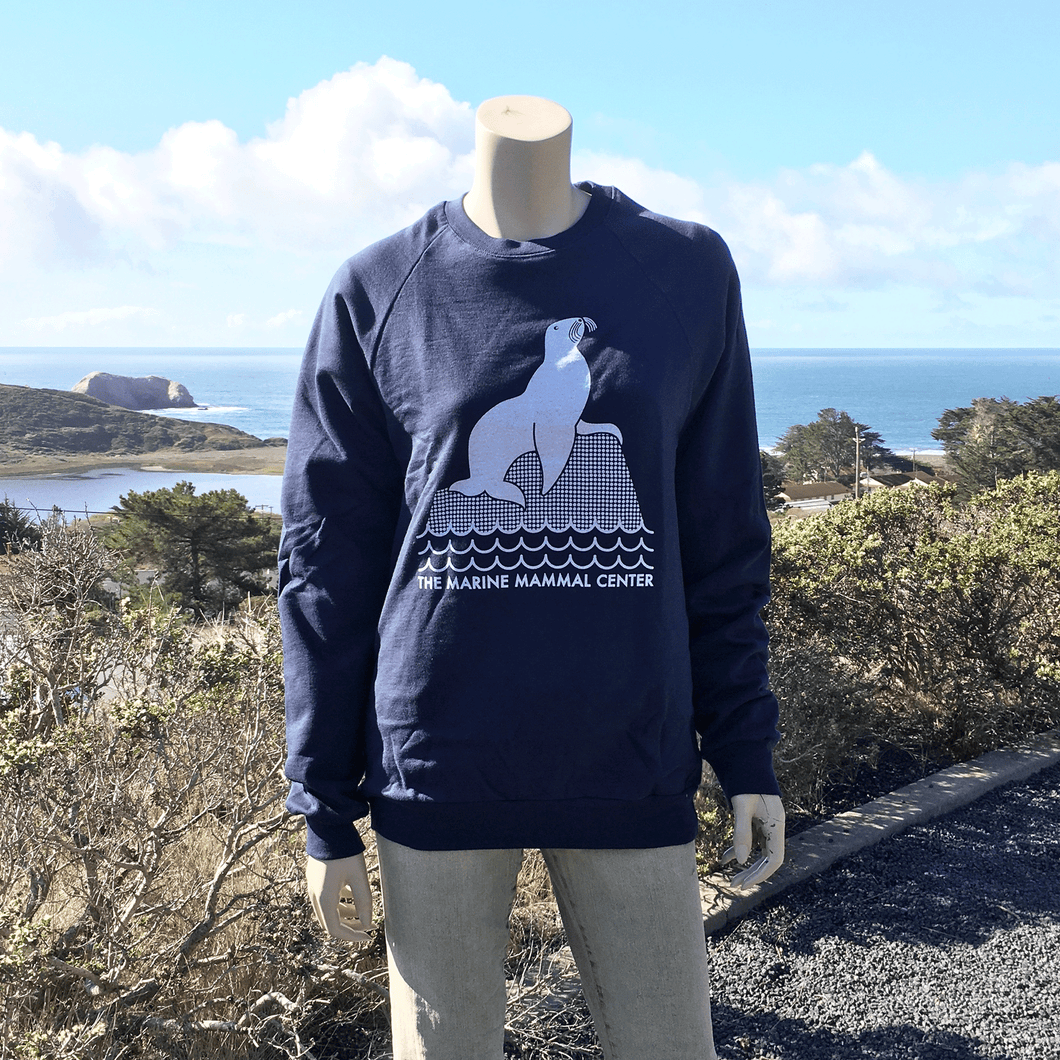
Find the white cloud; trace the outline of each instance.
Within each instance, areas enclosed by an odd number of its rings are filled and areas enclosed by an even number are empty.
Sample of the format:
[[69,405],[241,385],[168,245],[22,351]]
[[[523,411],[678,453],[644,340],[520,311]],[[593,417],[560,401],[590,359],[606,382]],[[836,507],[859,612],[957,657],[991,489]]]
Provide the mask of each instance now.
[[[169,130],[152,150],[131,154],[100,145],[75,153],[26,133],[0,132],[0,317],[8,322],[2,341],[15,342],[55,331],[101,337],[101,324],[122,324],[125,342],[231,341],[309,319],[326,280],[344,256],[413,220],[432,204],[467,189],[472,177],[473,115],[470,106],[400,62],[385,57],[373,65],[359,64],[294,97],[264,135],[244,142],[220,121],[189,122]],[[790,304],[754,312],[778,326],[794,312],[829,316],[839,323],[858,314],[861,295],[916,290],[938,306],[957,295],[975,304],[1023,306],[1035,322],[1056,311],[1060,277],[1060,162],[1010,165],[941,182],[895,174],[867,150],[847,165],[824,164],[780,172],[767,181],[699,180],[636,159],[576,151],[573,176],[614,184],[655,212],[709,223],[728,241],[746,284],[760,292],[792,293]],[[57,289],[72,307],[104,301],[117,308],[54,313]],[[271,315],[279,304],[300,307]]]
[[303,315],[301,310],[297,309],[290,309],[267,319],[265,323],[268,328],[278,328],[290,322],[298,321]]
[[704,188],[694,180],[669,171],[650,167],[638,159],[579,151],[572,156],[572,176],[574,180],[590,179],[597,183],[618,187],[627,195],[655,213],[707,224]]
[[711,222],[724,234],[747,278],[766,285],[824,285],[849,289],[870,289],[893,284],[917,283],[938,290],[976,289],[989,294],[1051,294],[1056,288],[1060,264],[1060,164],[1014,165],[996,174],[970,173],[955,181],[910,180],[891,173],[867,151],[846,166],[818,165],[803,171],[784,171],[772,182],[726,184],[711,195]]
[[818,164],[803,170],[783,170],[772,181],[744,182],[731,180],[707,185],[633,159],[583,153],[574,155],[574,173],[616,185],[655,212],[709,223],[725,237],[746,280],[764,287],[825,287],[837,290],[867,290],[912,283],[939,291],[970,290],[988,296],[1051,296],[1060,284],[1060,162],[1031,166],[1016,162],[998,173],[968,173],[958,180],[933,182],[899,177],[866,151],[846,166]]
[[82,262],[98,253],[102,234],[100,226],[80,199],[72,180],[70,159],[55,142],[41,144],[29,133],[12,134],[0,129],[0,262],[5,258],[22,266],[29,264],[49,265],[61,261]]
[[108,323],[136,318],[148,317],[155,314],[155,310],[147,307],[129,306],[95,308],[82,311],[68,311],[52,316],[23,319],[23,325],[38,330],[64,331],[69,328],[74,329],[85,327],[93,327]]
[[356,246],[410,222],[440,198],[458,193],[470,183],[473,123],[470,105],[454,101],[443,86],[418,77],[409,65],[384,57],[373,65],[359,64],[290,100],[284,117],[270,126],[266,136],[244,143],[220,121],[190,122],[168,131],[154,150],[132,155],[100,146],[69,154],[55,143],[40,144],[32,135],[0,132],[0,264],[18,269],[28,261],[50,264],[145,256],[183,242],[278,248],[303,254]]

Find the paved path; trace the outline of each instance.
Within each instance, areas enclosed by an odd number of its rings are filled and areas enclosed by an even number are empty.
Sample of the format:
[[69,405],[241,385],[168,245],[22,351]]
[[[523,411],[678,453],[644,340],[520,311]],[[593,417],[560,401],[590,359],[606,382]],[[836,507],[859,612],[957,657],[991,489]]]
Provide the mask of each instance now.
[[722,1060],[803,1060],[859,1058],[945,1060],[1060,1060],[1060,765],[1053,765],[1030,777],[996,789],[967,806],[874,844],[795,884],[708,938],[713,970],[714,1023]]

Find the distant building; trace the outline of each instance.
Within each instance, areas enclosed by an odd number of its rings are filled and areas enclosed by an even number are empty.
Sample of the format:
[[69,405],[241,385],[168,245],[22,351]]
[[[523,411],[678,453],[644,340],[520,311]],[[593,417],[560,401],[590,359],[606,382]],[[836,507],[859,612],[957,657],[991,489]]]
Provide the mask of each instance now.
[[[866,494],[882,488],[899,488],[908,486],[914,479],[911,474],[901,473],[877,473],[879,474],[863,475],[860,482],[860,492]],[[922,473],[917,472],[918,476]]]
[[825,509],[833,504],[851,497],[853,492],[841,483],[834,481],[805,483],[784,482],[778,495],[789,507],[810,510]]
[[905,489],[940,483],[949,480],[951,476],[919,470],[911,473],[895,473],[864,475],[861,480],[860,489],[861,493],[869,493],[881,488],[892,488]]

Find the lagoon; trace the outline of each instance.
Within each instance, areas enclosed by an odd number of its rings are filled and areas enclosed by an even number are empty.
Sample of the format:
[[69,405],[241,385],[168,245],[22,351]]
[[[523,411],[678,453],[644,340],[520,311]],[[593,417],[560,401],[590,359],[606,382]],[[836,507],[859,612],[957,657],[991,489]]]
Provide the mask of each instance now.
[[181,481],[193,481],[199,494],[211,490],[234,489],[246,497],[250,506],[263,511],[279,511],[281,475],[213,474],[196,472],[146,471],[134,468],[109,467],[76,474],[52,475],[33,478],[0,478],[0,498],[6,497],[16,507],[38,511],[43,516],[48,514],[55,505],[72,517],[82,517],[86,514],[106,513],[130,490],[141,492],[171,487]]

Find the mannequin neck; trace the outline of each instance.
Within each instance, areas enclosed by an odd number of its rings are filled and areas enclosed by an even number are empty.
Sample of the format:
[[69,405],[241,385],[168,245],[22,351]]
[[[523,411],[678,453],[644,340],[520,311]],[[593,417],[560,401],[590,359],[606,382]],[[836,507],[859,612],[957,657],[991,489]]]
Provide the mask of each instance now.
[[522,241],[546,238],[571,228],[585,211],[591,198],[589,194],[572,186],[570,179],[571,117],[565,109],[552,101],[530,96],[503,96],[485,101],[477,110],[475,169],[472,187],[463,200],[464,211],[473,223],[491,237]]

